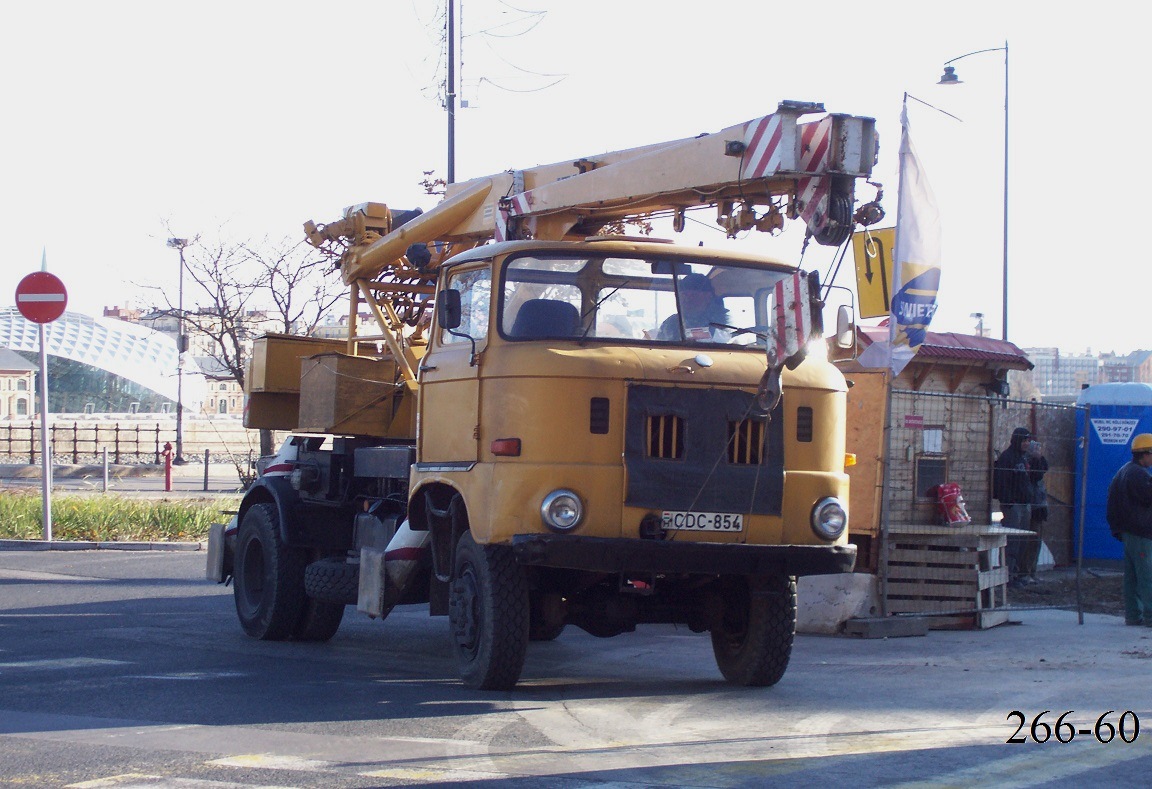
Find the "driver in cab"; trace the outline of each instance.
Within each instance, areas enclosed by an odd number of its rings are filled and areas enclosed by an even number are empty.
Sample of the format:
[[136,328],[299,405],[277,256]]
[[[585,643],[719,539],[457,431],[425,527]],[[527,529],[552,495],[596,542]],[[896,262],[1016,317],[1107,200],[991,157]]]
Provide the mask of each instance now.
[[681,340],[681,318],[683,319],[684,339],[691,341],[708,341],[727,342],[730,334],[722,325],[728,324],[728,313],[722,302],[716,295],[711,282],[706,275],[698,273],[688,273],[681,278],[678,285],[680,313],[669,316],[661,325],[658,332],[658,340]]

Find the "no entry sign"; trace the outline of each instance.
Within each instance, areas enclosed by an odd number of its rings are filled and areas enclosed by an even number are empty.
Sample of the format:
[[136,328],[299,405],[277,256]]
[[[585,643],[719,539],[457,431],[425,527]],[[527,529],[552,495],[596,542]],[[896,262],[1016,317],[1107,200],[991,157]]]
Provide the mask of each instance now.
[[67,303],[67,293],[64,285],[58,277],[46,271],[40,271],[25,276],[17,286],[15,295],[17,308],[26,319],[38,323],[49,323],[59,318],[65,310]]

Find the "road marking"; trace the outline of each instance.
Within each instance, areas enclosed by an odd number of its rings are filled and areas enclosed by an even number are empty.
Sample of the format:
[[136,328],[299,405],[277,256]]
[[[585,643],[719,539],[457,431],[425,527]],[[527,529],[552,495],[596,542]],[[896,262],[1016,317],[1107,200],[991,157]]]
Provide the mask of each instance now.
[[246,789],[294,789],[294,787],[270,786],[266,785],[255,787],[253,785],[200,779],[192,779],[129,773],[67,785],[64,789],[163,789],[167,787],[176,787],[190,789],[236,789],[242,787]]
[[433,782],[439,784],[445,784],[450,782],[503,780],[511,777],[510,774],[469,770],[461,770],[426,768],[390,768],[359,773],[363,777],[397,780],[419,781],[426,783]]
[[182,681],[198,681],[224,679],[243,678],[250,675],[246,673],[234,671],[220,671],[216,672],[185,672],[165,674],[133,675],[126,675],[123,679],[159,680]]
[[95,577],[46,572],[20,570],[8,568],[0,568],[0,579],[24,581],[50,581],[63,582],[94,581],[111,583],[111,579]]
[[890,785],[902,789],[931,789],[937,787],[972,786],[993,783],[999,787],[1030,787],[1046,784],[1087,772],[1102,770],[1130,760],[1145,758],[1149,755],[1149,748],[1142,743],[1134,747],[1107,747],[1093,741],[1081,743],[1060,743],[1057,748],[1049,748],[1042,757],[1032,748],[1005,758],[985,760],[980,765],[944,773],[928,778]]
[[289,770],[312,772],[324,771],[334,766],[333,762],[310,759],[289,755],[275,754],[240,754],[210,761],[206,764],[217,766]]
[[128,661],[92,658],[65,658],[61,659],[48,659],[29,661],[0,662],[0,671],[7,669],[48,670],[55,670],[117,665],[128,665]]

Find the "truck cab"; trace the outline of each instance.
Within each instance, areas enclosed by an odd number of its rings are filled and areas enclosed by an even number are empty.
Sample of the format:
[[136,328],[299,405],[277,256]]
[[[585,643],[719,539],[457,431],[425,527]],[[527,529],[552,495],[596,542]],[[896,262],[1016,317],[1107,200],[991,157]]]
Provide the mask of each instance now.
[[441,273],[441,307],[420,370],[416,463],[412,470],[408,521],[413,529],[430,531],[434,574],[447,582],[454,577],[457,548],[465,535],[481,546],[506,546],[526,574],[534,635],[556,632],[570,623],[602,637],[627,632],[642,622],[674,622],[712,631],[726,595],[720,588],[768,571],[777,578],[851,570],[855,549],[847,543],[844,429],[846,384],[837,369],[819,357],[802,360],[783,373],[783,397],[769,402],[760,392],[780,310],[798,307],[776,303],[777,286],[796,274],[792,268],[773,260],[639,240],[600,239],[583,242],[512,242],[483,247],[455,258]]

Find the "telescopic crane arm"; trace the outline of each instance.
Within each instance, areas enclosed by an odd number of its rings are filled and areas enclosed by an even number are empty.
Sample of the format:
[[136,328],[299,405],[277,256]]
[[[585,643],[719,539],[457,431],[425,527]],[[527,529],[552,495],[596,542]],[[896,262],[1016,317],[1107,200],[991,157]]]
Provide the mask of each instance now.
[[428,212],[391,210],[384,204],[366,203],[346,208],[343,218],[325,225],[305,224],[308,242],[337,260],[344,281],[351,287],[350,331],[354,333],[360,300],[368,303],[382,328],[382,336],[352,336],[349,350],[354,354],[357,341],[386,341],[396,359],[407,359],[406,379],[417,360],[402,333],[403,325],[419,327],[433,296],[437,268],[451,255],[492,240],[584,238],[615,221],[671,215],[677,232],[683,228],[685,211],[714,205],[718,223],[730,236],[752,229],[769,232],[780,230],[786,218],[803,220],[811,236],[820,244],[839,246],[852,232],[855,180],[870,177],[878,146],[873,118],[828,113],[818,120],[801,123],[800,116],[824,112],[823,104],[784,101],[775,113],[709,134],[487,176],[448,186],[444,200]]

